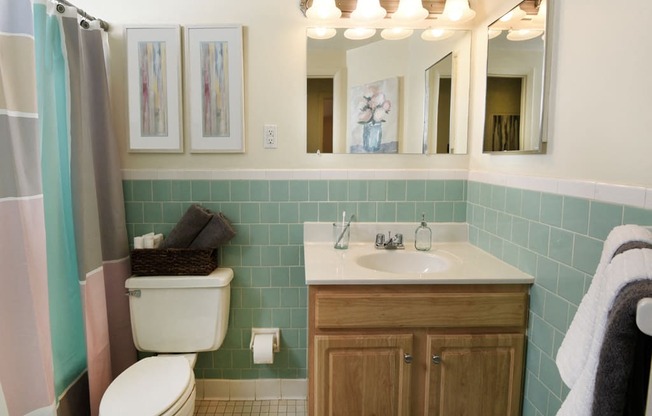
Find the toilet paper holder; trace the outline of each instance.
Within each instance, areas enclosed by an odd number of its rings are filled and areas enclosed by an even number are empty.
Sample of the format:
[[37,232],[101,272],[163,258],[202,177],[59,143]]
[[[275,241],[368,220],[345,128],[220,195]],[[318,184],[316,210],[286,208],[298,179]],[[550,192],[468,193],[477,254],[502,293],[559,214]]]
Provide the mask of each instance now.
[[251,337],[249,349],[253,351],[254,340],[256,335],[261,334],[273,334],[273,352],[280,352],[280,328],[252,328],[252,332]]

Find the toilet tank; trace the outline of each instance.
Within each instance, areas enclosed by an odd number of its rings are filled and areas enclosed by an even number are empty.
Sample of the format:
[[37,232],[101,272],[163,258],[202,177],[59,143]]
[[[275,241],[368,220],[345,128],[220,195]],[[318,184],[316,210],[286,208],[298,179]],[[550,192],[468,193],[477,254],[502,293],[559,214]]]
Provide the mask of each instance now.
[[219,349],[227,331],[230,301],[230,283],[233,277],[233,271],[228,268],[219,268],[206,276],[158,276],[132,277],[126,280],[125,286],[128,290],[131,321],[134,342],[137,350],[164,353],[197,352]]

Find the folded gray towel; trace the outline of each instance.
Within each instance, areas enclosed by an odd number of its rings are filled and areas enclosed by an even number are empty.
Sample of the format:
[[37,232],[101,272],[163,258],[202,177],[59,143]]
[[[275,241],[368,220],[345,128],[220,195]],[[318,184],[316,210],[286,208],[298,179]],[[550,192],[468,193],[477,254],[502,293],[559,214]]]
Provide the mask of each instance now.
[[213,215],[211,219],[191,243],[189,248],[216,248],[226,243],[233,238],[236,234],[227,218],[220,212]]
[[636,313],[638,301],[643,298],[652,297],[652,280],[638,280],[629,283],[619,292],[610,311],[605,335],[601,349],[594,390],[592,412],[592,416],[639,416],[645,414],[645,409],[650,368],[650,357],[652,349],[652,338],[639,331],[636,322]]
[[187,210],[179,221],[158,248],[188,248],[194,240],[200,233],[213,216],[209,211],[197,204],[192,204]]

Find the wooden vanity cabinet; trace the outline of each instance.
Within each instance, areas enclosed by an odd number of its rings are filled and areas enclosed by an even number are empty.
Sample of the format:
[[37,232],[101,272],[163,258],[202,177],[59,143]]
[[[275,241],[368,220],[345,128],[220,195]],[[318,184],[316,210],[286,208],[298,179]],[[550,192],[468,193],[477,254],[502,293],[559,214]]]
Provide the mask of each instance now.
[[474,285],[309,285],[309,340],[308,344],[309,374],[309,415],[314,416],[406,416],[427,415],[450,416],[460,415],[511,416],[520,415],[524,365],[525,333],[527,325],[529,285]]

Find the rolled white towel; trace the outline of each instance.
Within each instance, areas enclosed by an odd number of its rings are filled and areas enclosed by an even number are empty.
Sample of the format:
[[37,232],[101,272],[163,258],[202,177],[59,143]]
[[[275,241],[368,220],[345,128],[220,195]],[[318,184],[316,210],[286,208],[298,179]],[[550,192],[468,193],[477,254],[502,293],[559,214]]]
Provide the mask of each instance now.
[[616,252],[623,244],[633,241],[642,241],[652,243],[652,232],[638,225],[623,225],[614,228],[608,235],[603,247],[601,258],[589,288],[582,300],[556,356],[556,362],[563,382],[569,387],[573,387],[583,370],[589,357],[587,353],[592,343],[596,328],[596,320],[598,304],[600,295],[604,290],[605,281],[604,272]]
[[153,234],[151,235],[148,234],[143,236],[143,247],[146,249],[153,249],[154,247],[154,236]]

